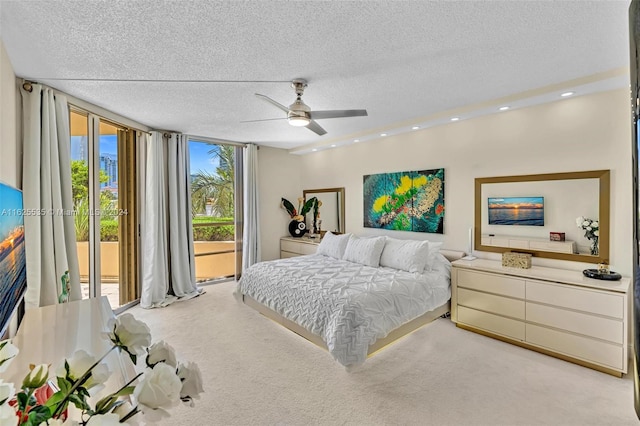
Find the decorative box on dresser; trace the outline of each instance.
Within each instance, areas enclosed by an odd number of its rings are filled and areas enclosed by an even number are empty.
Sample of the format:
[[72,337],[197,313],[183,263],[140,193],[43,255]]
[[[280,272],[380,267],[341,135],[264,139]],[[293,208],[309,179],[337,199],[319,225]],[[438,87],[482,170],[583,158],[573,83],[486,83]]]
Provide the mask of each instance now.
[[529,269],[503,267],[499,261],[477,259],[472,261],[459,260],[452,262],[452,290],[451,317],[458,327],[477,332],[620,377],[627,372],[628,318],[628,295],[631,279],[623,277],[620,281],[609,281],[587,278],[579,271],[534,266]]
[[319,236],[314,239],[305,236],[297,238],[291,237],[282,237],[280,240],[280,258],[286,258],[304,255],[315,254],[320,241]]

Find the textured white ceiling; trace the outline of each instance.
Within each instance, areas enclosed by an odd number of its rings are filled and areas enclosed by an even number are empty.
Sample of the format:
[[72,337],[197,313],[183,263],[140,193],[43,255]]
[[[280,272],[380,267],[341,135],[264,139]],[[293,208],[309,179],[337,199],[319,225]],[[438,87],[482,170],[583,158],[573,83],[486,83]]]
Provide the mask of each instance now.
[[[69,1],[0,1],[0,34],[16,74],[51,86],[153,128],[175,130],[190,134],[290,148],[346,138],[418,118],[628,66],[628,1],[357,1],[353,2],[287,1]],[[296,98],[287,81],[304,77],[310,82],[303,99],[313,109],[368,109],[369,116],[318,121],[329,132],[321,137],[304,128],[290,127],[285,120],[247,124],[239,121],[280,117],[277,109],[253,95],[260,92],[287,106]],[[168,82],[172,80],[219,81],[213,82]]]

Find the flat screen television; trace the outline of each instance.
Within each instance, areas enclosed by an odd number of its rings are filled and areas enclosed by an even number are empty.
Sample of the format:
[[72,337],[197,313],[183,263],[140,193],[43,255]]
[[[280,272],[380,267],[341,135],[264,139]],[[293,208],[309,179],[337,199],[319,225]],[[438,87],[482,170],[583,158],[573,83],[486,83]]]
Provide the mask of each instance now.
[[489,225],[509,225],[532,226],[544,226],[544,197],[493,197],[488,199],[488,219]]
[[26,261],[24,235],[23,199],[22,191],[0,182],[0,338],[6,334],[9,323],[21,302],[26,290]]

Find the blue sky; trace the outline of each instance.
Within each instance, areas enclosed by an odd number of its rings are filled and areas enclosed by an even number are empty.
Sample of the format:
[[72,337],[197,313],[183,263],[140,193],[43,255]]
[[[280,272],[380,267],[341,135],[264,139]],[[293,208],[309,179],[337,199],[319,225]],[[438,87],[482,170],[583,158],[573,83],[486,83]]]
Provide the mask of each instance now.
[[23,224],[23,217],[17,213],[21,213],[23,207],[21,190],[20,191],[0,182],[0,240],[4,240],[15,227]]
[[214,173],[219,164],[219,159],[216,157],[212,159],[213,155],[209,154],[210,149],[217,147],[217,145],[207,144],[209,143],[190,141],[189,143],[190,153],[190,173],[194,174],[201,170],[211,173]]
[[[212,155],[209,154],[209,151],[216,146],[208,143],[191,141],[189,142],[190,152],[190,173],[194,174],[202,170],[210,173],[214,173],[219,164],[219,159],[216,157],[212,159]],[[100,138],[100,153],[117,154],[117,135],[102,135]],[[71,136],[71,159],[74,160],[80,159],[81,146],[84,142],[83,137],[77,136]]]

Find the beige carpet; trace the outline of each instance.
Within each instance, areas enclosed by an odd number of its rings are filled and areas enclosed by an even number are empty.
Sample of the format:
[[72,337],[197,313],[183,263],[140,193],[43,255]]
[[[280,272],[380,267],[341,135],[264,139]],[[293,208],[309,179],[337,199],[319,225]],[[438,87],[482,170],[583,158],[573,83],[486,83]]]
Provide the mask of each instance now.
[[456,328],[448,319],[439,319],[377,353],[355,372],[348,372],[326,352],[240,303],[232,295],[236,283],[229,282],[205,287],[206,293],[197,298],[160,309],[147,310],[137,307],[128,310],[151,327],[154,341],[163,339],[175,347],[180,358],[197,362],[202,370],[206,391],[195,408],[177,407],[164,425],[305,425],[314,424],[379,425],[383,424],[424,425],[639,425],[633,409],[633,382],[629,375],[621,379]]

